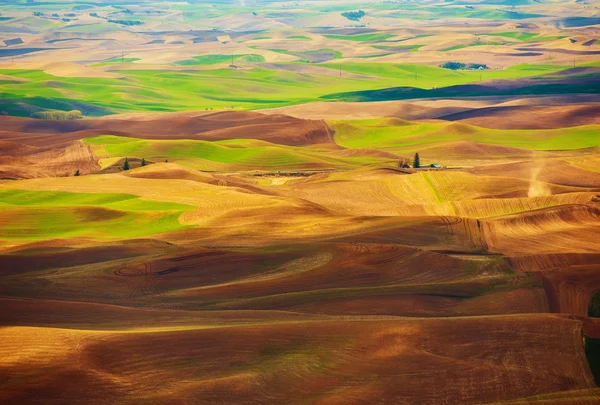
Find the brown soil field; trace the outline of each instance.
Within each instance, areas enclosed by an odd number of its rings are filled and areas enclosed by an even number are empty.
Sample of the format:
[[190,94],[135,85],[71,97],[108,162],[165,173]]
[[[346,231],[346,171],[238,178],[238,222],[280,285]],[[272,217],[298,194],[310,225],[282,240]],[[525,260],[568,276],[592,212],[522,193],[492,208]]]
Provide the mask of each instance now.
[[246,138],[262,140],[285,145],[302,145],[332,143],[332,136],[326,124],[322,121],[304,120],[282,115],[267,115],[251,112],[218,112],[211,114],[200,113],[196,116],[184,116],[173,114],[166,117],[161,116],[156,119],[137,120],[133,119],[121,120],[117,118],[109,119],[87,119],[71,121],[51,121],[14,117],[0,117],[2,128],[0,132],[0,140],[16,141],[25,139],[28,145],[46,147],[62,146],[74,140],[95,136],[108,134],[148,139],[183,139],[220,140]]
[[[246,403],[325,404],[471,404],[494,403],[594,404],[600,396],[585,356],[582,334],[595,334],[596,324],[586,316],[590,298],[600,287],[599,207],[588,188],[596,187],[593,160],[570,166],[578,178],[565,185],[549,166],[538,174],[549,191],[547,196],[529,197],[531,161],[459,171],[413,173],[379,169],[320,174],[279,184],[258,183],[249,176],[200,173],[174,164],[156,164],[122,173],[4,182],[3,189],[91,191],[103,182],[102,192],[130,192],[157,201],[185,202],[199,208],[183,215],[180,221],[203,224],[204,229],[181,230],[144,239],[104,241],[77,238],[5,245],[0,255],[2,348],[0,397],[5,403],[46,404],[72,402],[77,395],[97,404]],[[560,173],[572,158],[555,157]]]
[[312,103],[261,111],[267,114],[284,114],[307,119],[366,119],[384,116],[397,117],[409,120],[427,120],[434,119],[460,122],[486,128],[505,129],[552,129],[600,123],[600,105],[593,103],[587,104],[584,95],[582,99],[573,98],[567,101],[564,97],[542,97],[531,99],[493,97],[480,100],[441,100],[393,101],[360,103],[342,102]]
[[[600,395],[583,338],[600,337],[600,322],[587,314],[593,297],[600,289],[600,173],[597,147],[578,150],[530,151],[513,147],[471,142],[436,142],[420,151],[424,157],[443,157],[445,162],[474,162],[473,166],[423,170],[397,169],[397,154],[385,149],[339,147],[323,117],[295,118],[278,112],[274,115],[235,112],[132,115],[64,122],[2,117],[0,185],[0,260],[0,403],[15,404],[326,404],[474,405],[479,404],[598,404]],[[106,133],[144,139],[256,139],[298,151],[325,151],[329,159],[380,159],[385,162],[332,170],[279,172],[278,167],[252,172],[232,162],[230,171],[203,172],[175,162],[152,162],[143,168],[133,157],[131,170],[120,170],[122,157],[106,164],[80,139]],[[501,99],[459,103],[455,100],[379,104],[397,124],[405,111],[426,114],[461,110],[471,114],[520,102]],[[136,201],[120,205],[50,201],[16,201],[6,196],[39,192],[127,194]],[[168,203],[186,204],[186,211],[168,211],[177,227],[163,229],[157,211]],[[137,215],[156,217],[156,231],[142,237],[119,232],[146,226]],[[93,227],[130,217],[131,223],[114,222],[114,234],[100,235]],[[342,114],[358,111],[358,106],[335,103],[332,111]],[[521,101],[523,117],[538,108],[534,99]],[[38,235],[34,232],[58,226],[74,232]],[[565,113],[580,111],[575,105],[564,108]],[[449,130],[467,127],[458,121]],[[375,104],[364,106],[375,115]]]
[[[597,0],[523,0],[338,2],[327,0],[311,2],[225,0],[210,2],[74,2],[63,8],[55,2],[2,2],[0,21],[0,91],[3,103],[0,119],[0,405],[600,405],[600,146],[592,125],[600,125],[599,75],[600,31]],[[195,96],[224,105],[287,105],[258,112],[241,110],[156,112],[175,107],[156,101],[157,83],[170,87],[164,101],[181,97],[181,105],[196,106]],[[68,104],[89,114],[154,109],[71,121],[54,121],[10,116]],[[430,98],[372,102],[326,102],[322,100],[359,100],[338,94],[372,89],[372,100],[421,94]],[[101,145],[84,139],[108,135],[150,140],[200,140],[208,142],[137,142]],[[487,64],[490,73],[432,69],[450,61]],[[446,84],[452,91],[403,93],[385,88],[416,85],[432,91]],[[418,151],[424,168],[398,168],[399,160],[412,159]],[[177,91],[192,79],[211,84]],[[361,18],[346,18],[343,11],[365,10]],[[345,122],[377,118],[375,125]],[[227,94],[238,82],[244,93]],[[336,62],[357,73],[337,71]],[[99,83],[126,84],[104,89]]]
[[100,167],[97,159],[89,146],[80,141],[75,141],[62,148],[40,148],[9,141],[0,141],[0,178],[9,179],[19,179],[26,178],[71,176],[79,169],[81,175],[96,172]]
[[524,106],[483,108],[444,116],[436,117],[439,119],[457,121],[488,128],[507,129],[546,129],[559,128],[600,123],[600,105],[578,105],[566,107],[562,104],[552,106]]
[[[140,328],[127,331],[85,330],[16,326],[3,329],[3,369],[7,376],[18,381],[2,391],[3,401],[25,403],[59,403],[79,393],[87,392],[87,400],[96,403],[169,403],[184,400],[190,403],[222,403],[225,396],[225,403],[298,403],[308,395],[315,396],[315,403],[325,404],[396,403],[435,404],[452,397],[459,403],[478,403],[558,390],[589,390],[594,386],[589,374],[579,374],[586,361],[579,349],[582,323],[557,315],[537,315],[426,320],[418,319],[392,320],[364,319],[360,321],[330,319],[326,320],[289,320],[274,324],[255,323],[241,326],[204,326],[159,330]],[[435,386],[444,370],[452,369],[453,385]],[[23,363],[32,365],[23,373]],[[37,347],[37,351],[23,350],[30,347]],[[547,352],[557,353],[549,359]],[[52,354],[40,358],[42,352]],[[533,344],[539,350],[529,350]]]

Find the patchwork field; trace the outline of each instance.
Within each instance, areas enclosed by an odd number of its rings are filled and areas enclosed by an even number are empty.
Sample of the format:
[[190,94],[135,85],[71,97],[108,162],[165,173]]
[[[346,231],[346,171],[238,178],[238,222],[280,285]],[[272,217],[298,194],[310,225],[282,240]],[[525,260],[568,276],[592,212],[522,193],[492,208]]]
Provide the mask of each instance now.
[[600,404],[600,19],[593,1],[421,1],[369,2],[321,0],[307,3],[256,0],[177,2],[48,2],[5,0],[0,8],[0,335],[0,404],[266,404],[361,405]]

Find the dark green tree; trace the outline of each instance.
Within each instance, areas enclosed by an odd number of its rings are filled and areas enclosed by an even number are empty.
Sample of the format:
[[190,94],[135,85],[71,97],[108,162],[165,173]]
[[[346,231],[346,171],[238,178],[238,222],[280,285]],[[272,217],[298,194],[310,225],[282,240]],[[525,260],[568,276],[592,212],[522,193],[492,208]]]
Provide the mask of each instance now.
[[146,166],[146,162],[144,158],[142,158],[141,163],[142,168],[144,166]]
[[129,170],[130,168],[129,161],[128,163],[128,158],[125,158],[125,161],[122,168],[124,170]]
[[78,168],[74,174],[74,176],[80,176],[80,171]]
[[420,168],[420,158],[418,153],[415,153],[414,159],[413,162],[413,168]]

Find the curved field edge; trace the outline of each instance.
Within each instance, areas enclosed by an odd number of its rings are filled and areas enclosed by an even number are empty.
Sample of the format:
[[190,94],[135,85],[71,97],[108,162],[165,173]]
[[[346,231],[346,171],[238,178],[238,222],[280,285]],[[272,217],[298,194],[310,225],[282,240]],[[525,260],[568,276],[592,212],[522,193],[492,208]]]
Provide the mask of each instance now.
[[587,125],[567,128],[534,130],[506,130],[483,128],[471,125],[459,123],[434,122],[414,123],[397,119],[383,118],[377,119],[350,121],[331,121],[330,125],[334,129],[336,142],[341,146],[351,148],[365,148],[386,149],[392,151],[414,151],[418,148],[437,144],[442,147],[446,143],[465,141],[505,146],[529,150],[559,150],[593,148],[600,145],[600,137],[597,136],[600,131],[600,125]]
[[265,141],[242,139],[234,139],[222,141],[209,141],[180,139],[176,140],[149,140],[109,135],[96,137],[82,139],[86,143],[93,146],[97,155],[106,158],[134,156],[138,157],[153,158],[159,160],[169,159],[199,170],[212,170],[225,168],[238,169],[242,168],[259,169],[263,168],[269,170],[305,167],[334,167],[349,168],[388,162],[392,159],[366,156],[341,156],[333,151],[325,149],[308,147],[296,147],[276,144]]
[[[256,109],[280,107],[326,99],[336,99],[349,92],[380,91],[401,86],[408,86],[419,91],[424,87],[456,86],[476,82],[484,79],[514,79],[557,72],[569,68],[565,66],[528,65],[517,65],[502,71],[458,72],[433,66],[359,63],[318,64],[324,68],[339,69],[367,75],[363,78],[330,76],[310,73],[301,73],[283,70],[274,70],[258,67],[240,70],[222,68],[196,71],[128,70],[117,70],[121,78],[88,78],[60,77],[38,70],[14,69],[1,69],[0,74],[7,78],[14,77],[15,81],[5,80],[0,91],[0,107],[9,114],[27,116],[33,111],[41,109],[81,109],[90,115],[104,115],[112,113],[134,111],[171,111],[225,109]],[[206,59],[194,60],[201,64],[216,58],[209,55]]]
[[0,190],[0,205],[3,214],[0,226],[0,240],[42,240],[58,238],[87,237],[102,239],[131,238],[163,233],[189,228],[179,222],[179,218],[184,212],[194,210],[194,206],[169,202],[145,200],[133,195],[123,194],[97,193],[93,194],[49,191],[13,190]]

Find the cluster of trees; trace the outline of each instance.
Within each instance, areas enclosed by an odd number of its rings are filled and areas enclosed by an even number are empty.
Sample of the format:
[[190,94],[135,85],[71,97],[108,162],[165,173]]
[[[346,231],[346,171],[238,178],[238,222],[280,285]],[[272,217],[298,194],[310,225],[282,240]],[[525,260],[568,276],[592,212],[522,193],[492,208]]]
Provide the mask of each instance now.
[[[130,164],[127,157],[126,157],[122,167],[122,170],[126,171],[131,169]],[[147,165],[145,158],[142,158],[140,166],[143,167]]]
[[486,64],[482,64],[476,63],[466,64],[461,62],[457,62],[451,61],[440,65],[440,67],[452,70],[489,70],[489,68]]
[[[92,17],[103,19],[110,23],[121,24],[119,25],[130,26],[137,26],[142,25],[145,23],[142,21],[136,20],[132,20],[114,19],[106,17],[100,15],[96,12],[91,12],[88,14]],[[130,10],[126,9],[122,13],[128,14],[132,14],[134,13]]]
[[[398,167],[403,168],[410,168],[411,164],[410,159],[405,157],[401,157],[398,162]],[[419,154],[417,153],[416,152],[412,161],[412,167],[415,168],[419,168],[421,167]]]
[[353,11],[345,12],[341,13],[342,16],[352,21],[358,21],[367,14],[362,10],[358,10],[360,11]]
[[75,120],[84,118],[80,110],[75,110],[67,111],[57,110],[48,110],[44,111],[40,111],[32,113],[30,117],[34,118],[48,120]]
[[108,19],[107,21],[111,23],[113,23],[128,26],[136,26],[145,24],[141,21],[137,20],[120,20]]

